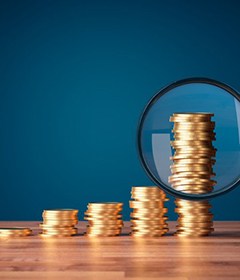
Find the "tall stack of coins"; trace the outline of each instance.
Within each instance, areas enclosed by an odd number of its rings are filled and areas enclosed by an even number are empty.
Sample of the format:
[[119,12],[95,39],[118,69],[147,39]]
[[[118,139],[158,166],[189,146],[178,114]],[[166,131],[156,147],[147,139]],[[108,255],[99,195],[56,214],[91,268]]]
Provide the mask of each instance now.
[[120,234],[123,226],[123,224],[121,212],[123,208],[123,203],[115,202],[104,202],[100,203],[88,203],[87,209],[84,219],[88,221],[88,224],[86,234],[89,236],[116,236]]
[[42,215],[43,219],[43,223],[39,225],[42,230],[41,236],[51,236],[55,237],[68,236],[76,235],[78,230],[75,226],[77,225],[78,221],[78,210],[74,209],[54,209],[50,210],[44,210]]
[[23,237],[28,236],[32,234],[32,230],[29,228],[16,227],[14,228],[0,228],[0,237]]
[[167,217],[164,215],[167,213],[167,209],[164,205],[165,201],[167,201],[166,194],[159,188],[155,186],[150,187],[132,187],[131,194],[132,199],[129,203],[131,208],[133,208],[133,212],[131,213],[132,235],[142,237],[146,236],[151,237],[155,237],[164,235],[168,230]]
[[[215,162],[216,149],[213,147],[212,143],[215,139],[215,134],[214,132],[215,124],[211,119],[214,115],[211,113],[177,113],[170,117],[170,121],[174,123],[173,129],[174,137],[174,141],[171,141],[171,145],[175,152],[172,158],[173,162],[171,169],[172,174],[169,178],[172,187],[179,191],[194,194],[204,194],[212,191],[216,181],[212,180],[215,175],[213,172],[213,166]],[[213,224],[212,220],[213,216],[210,211],[211,206],[208,201],[191,201],[176,199],[175,203],[177,207],[175,211],[179,214],[176,236],[200,236],[209,235],[213,230]]]

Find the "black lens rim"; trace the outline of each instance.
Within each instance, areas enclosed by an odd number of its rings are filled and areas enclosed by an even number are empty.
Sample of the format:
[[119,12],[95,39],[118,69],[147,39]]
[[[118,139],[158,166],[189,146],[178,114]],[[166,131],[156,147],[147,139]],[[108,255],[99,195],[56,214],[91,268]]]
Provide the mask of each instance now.
[[156,94],[151,98],[145,107],[140,117],[137,129],[137,149],[139,158],[142,166],[148,176],[155,184],[168,193],[173,196],[179,198],[189,200],[197,200],[195,201],[207,200],[223,195],[234,189],[239,185],[240,181],[240,177],[225,187],[217,191],[211,192],[213,193],[201,194],[197,195],[184,193],[177,191],[170,187],[160,180],[155,177],[148,166],[144,158],[141,143],[141,134],[144,121],[149,111],[154,103],[162,96],[171,90],[177,87],[188,84],[197,83],[203,83],[213,85],[223,89],[228,92],[240,102],[240,94],[235,90],[229,86],[224,83],[217,81],[213,79],[201,77],[192,77],[194,78],[189,78],[176,81],[170,84],[162,89]]

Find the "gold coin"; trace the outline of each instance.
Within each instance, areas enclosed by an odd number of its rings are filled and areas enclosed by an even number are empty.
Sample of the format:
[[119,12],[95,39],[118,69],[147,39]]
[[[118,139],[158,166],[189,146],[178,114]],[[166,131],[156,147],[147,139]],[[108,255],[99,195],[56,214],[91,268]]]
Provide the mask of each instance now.
[[141,191],[139,192],[144,191],[142,192],[148,191],[146,192],[151,191],[158,191],[156,192],[160,191],[161,193],[161,189],[159,187],[155,186],[132,186],[131,190],[134,191]]
[[143,225],[148,224],[146,225],[155,224],[166,224],[166,219],[162,219],[161,218],[157,219],[151,219],[147,220],[135,219],[131,219],[132,224],[140,225],[141,224],[145,224]]
[[184,118],[182,119],[190,118],[188,119],[198,118],[198,119],[200,118],[210,120],[214,115],[214,113],[210,112],[180,112],[178,113],[174,113],[171,117],[171,118],[175,117],[173,118]]
[[192,146],[180,146],[178,147],[177,147],[175,152],[184,153],[182,154],[187,153],[192,154],[190,153],[194,152],[201,154],[204,153],[210,157],[213,154],[217,151],[215,148],[211,147]]
[[132,233],[141,234],[139,233],[144,234],[163,234],[167,232],[167,230],[165,229],[140,229],[142,230],[138,229],[132,229]]
[[130,214],[132,220],[147,221],[156,221],[156,222],[160,221],[164,221],[166,222],[168,218],[167,216],[163,215],[153,215],[149,216],[145,215],[141,215],[133,213]]
[[43,211],[43,216],[58,216],[56,217],[61,216],[72,216],[72,215],[76,216],[78,214],[78,210],[76,209],[48,209]]
[[94,238],[99,237],[111,237],[118,236],[120,235],[120,231],[119,233],[109,233],[111,234],[105,233],[96,233],[92,232],[94,233],[90,232],[92,233],[86,233],[86,236],[91,237],[96,237]]
[[149,192],[145,192],[131,191],[131,195],[138,197],[158,197],[163,199],[166,198],[166,194],[162,193],[158,191],[159,192],[154,191],[153,193],[153,191]]
[[113,209],[118,208],[116,209],[121,208],[123,207],[123,203],[117,202],[90,202],[92,203],[88,203],[88,208],[100,209],[104,208],[104,209],[108,208]]
[[153,234],[137,233],[132,233],[129,235],[135,238],[147,238],[145,237],[150,238],[154,238],[163,236],[166,232],[164,232],[160,234]]
[[164,207],[164,202],[162,201],[129,201],[129,204],[130,208],[149,208]]
[[158,187],[152,188],[154,187],[150,187],[143,189],[144,188],[138,189],[135,188],[137,187],[133,188],[132,187],[131,194],[138,195],[143,195],[147,196],[147,195],[151,196],[156,195],[162,197],[166,197],[166,194]]
[[14,227],[12,228],[0,228],[0,237],[21,237],[28,236],[32,234],[32,230],[29,228],[18,227]]
[[86,232],[88,233],[86,234],[94,234],[109,235],[117,235],[121,233],[121,229],[99,229],[87,228]]
[[198,132],[188,131],[187,133],[184,131],[174,132],[174,140],[179,141],[215,141],[216,139],[216,133],[212,131],[196,131]]
[[176,151],[174,155],[175,156],[170,157],[170,159],[174,161],[174,162],[178,160],[182,160],[193,159],[195,160],[202,159],[214,160],[213,156],[212,155],[208,155],[203,153],[193,154],[195,153],[178,153],[178,155],[176,155],[177,151]]
[[196,133],[196,137],[197,139],[197,134],[200,133],[204,132],[207,133],[213,133],[215,127],[212,125],[197,125],[197,126],[193,124],[192,125],[180,124],[182,125],[178,124],[175,123],[172,130],[172,133],[180,133],[182,134],[187,133],[191,133],[195,132]]
[[90,214],[86,214],[86,211],[85,214],[84,218],[88,220],[98,220],[109,221],[107,220],[115,221],[120,220],[122,219],[122,215],[98,215]]
[[159,207],[161,208],[140,208],[142,209],[137,208],[133,208],[132,214],[133,213],[137,215],[147,215],[151,216],[156,215],[160,215],[164,214],[168,212],[168,208],[164,207]]
[[77,231],[62,231],[64,232],[58,231],[50,231],[44,230],[43,229],[42,234],[46,235],[55,236],[72,236],[77,234]]
[[174,235],[178,237],[195,237],[195,238],[199,237],[206,236],[210,235],[212,231],[208,231],[204,232],[194,233],[180,232],[176,232]]
[[[171,169],[174,168],[176,169],[185,167],[188,168],[192,167],[197,168],[199,168],[199,172],[206,172],[210,170],[212,170],[212,164],[208,163],[183,163],[179,161],[178,162],[174,162],[174,164],[170,166]],[[187,171],[185,172],[189,172],[191,171]],[[197,169],[196,171],[198,171]]]
[[174,126],[180,127],[185,126],[193,127],[196,128],[200,126],[205,127],[215,127],[215,122],[211,121],[199,121],[196,123],[197,122],[193,122],[185,120],[184,121],[178,122],[174,122]]
[[209,171],[197,171],[193,173],[194,172],[187,171],[185,172],[181,172],[176,174],[176,173],[173,174],[169,177],[170,179],[173,175],[173,179],[175,177],[182,177],[180,176],[186,177],[184,176],[188,177],[186,176],[193,177],[195,175],[197,176],[195,177],[200,176],[209,176],[213,177],[217,175],[216,174],[212,172],[213,173],[209,173]]
[[212,187],[206,187],[202,186],[202,187],[197,185],[196,187],[192,186],[185,185],[181,186],[174,187],[175,190],[180,191],[185,191],[189,193],[191,193],[191,191],[195,193],[196,195],[199,191],[199,193],[204,194],[202,193],[212,192],[214,188]]
[[189,158],[187,159],[194,158],[213,158],[213,160],[216,156],[216,151],[209,152],[203,151],[194,151],[184,150],[178,151],[180,150],[175,150],[174,155],[174,157],[179,158]]
[[193,172],[192,171],[190,175],[188,175],[184,174],[188,172],[178,172],[180,173],[175,173],[168,178],[168,182],[172,183],[170,182],[182,181],[190,179],[192,180],[199,179],[211,180],[212,174],[213,173],[208,173],[204,174],[204,175]]
[[108,230],[118,230],[122,228],[122,225],[98,225],[94,224],[96,225],[87,225],[87,229],[88,228],[92,230],[100,230],[98,231],[103,230],[101,231]]
[[57,225],[52,224],[54,225],[50,224],[40,223],[39,226],[41,228],[57,228],[55,229],[62,228],[72,228],[72,225],[61,225],[57,224]]
[[155,208],[133,208],[133,212],[131,213],[145,214],[150,215],[162,213],[167,213],[168,209],[169,208],[163,207],[157,207]]
[[[211,204],[206,202],[207,203],[201,202],[196,203],[190,204],[192,203],[187,203],[186,201],[182,201],[178,200],[177,202],[175,199],[175,203],[178,207],[179,206],[187,208],[191,208],[196,209],[201,207],[205,209],[207,208],[211,208],[212,206]],[[195,201],[190,201],[193,202]]]
[[188,158],[174,159],[174,163],[177,164],[211,164],[211,165],[215,164],[216,160],[211,158],[211,157],[207,158],[197,158],[199,159]]
[[102,224],[104,223],[98,223],[90,222],[89,221],[88,226],[95,228],[122,228],[123,226],[123,222],[121,223],[115,223],[117,224],[109,223],[105,224],[107,223]]
[[167,223],[163,224],[165,223],[147,224],[143,224],[145,223],[137,224],[135,223],[131,225],[131,228],[135,230],[139,230],[140,232],[140,230],[149,229],[155,230],[156,229],[164,229],[168,228],[168,224]]
[[199,205],[212,205],[208,202],[210,201],[203,200],[205,201],[193,201],[181,199],[176,198],[175,201],[177,203],[181,203],[185,205],[191,205],[189,206],[196,205],[194,206]]
[[207,179],[191,178],[193,179],[183,179],[179,181],[174,181],[172,184],[172,186],[176,186],[187,185],[198,185],[203,184],[207,187],[216,185],[216,181]]
[[72,236],[76,235],[76,233],[66,232],[41,232],[40,235],[45,237],[49,236],[50,237],[65,237]]
[[92,215],[101,216],[113,216],[120,215],[122,211],[122,209],[116,210],[118,211],[114,210],[106,210],[108,209],[104,210],[103,209],[101,210],[96,210],[90,209],[88,208],[85,213],[87,214],[88,213]]
[[195,223],[208,222],[212,222],[212,220],[213,216],[209,214],[209,217],[203,217],[202,219],[194,220],[192,216],[192,218],[187,217],[189,216],[185,217],[178,218],[178,224],[182,224],[184,225],[186,223]]
[[199,126],[201,128],[214,128],[215,126],[215,122],[210,121],[208,122],[200,122],[200,121],[196,123],[197,122],[193,122],[184,121],[180,122],[174,122],[174,126],[172,126],[176,129],[180,129],[181,131],[181,128],[190,128],[198,130]]
[[178,148],[179,147],[183,147],[183,148],[188,146],[191,147],[198,147],[211,148],[213,147],[211,139],[210,141],[191,140],[173,140],[175,141],[170,141],[171,146],[174,147]]
[[168,199],[164,199],[157,197],[147,197],[141,196],[143,197],[138,197],[131,195],[131,199],[133,199],[133,201],[138,201],[142,202],[140,201],[144,202],[153,201],[161,203],[162,202],[163,204],[168,201],[170,200]]
[[197,228],[195,227],[191,229],[189,228],[185,228],[186,227],[182,228],[177,228],[177,232],[192,233],[202,234],[210,232],[214,231],[212,230],[214,229],[210,227],[208,228]]
[[107,206],[111,207],[114,207],[123,206],[123,203],[121,202],[89,202],[88,205],[90,205],[98,207],[109,207]]

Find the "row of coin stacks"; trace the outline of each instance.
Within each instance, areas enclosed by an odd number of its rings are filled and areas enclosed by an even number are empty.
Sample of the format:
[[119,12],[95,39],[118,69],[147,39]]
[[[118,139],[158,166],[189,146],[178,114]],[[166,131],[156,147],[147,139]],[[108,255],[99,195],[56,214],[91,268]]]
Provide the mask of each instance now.
[[[132,208],[131,219],[131,236],[136,237],[159,237],[165,235],[168,231],[167,217],[166,215],[168,210],[165,206],[165,203],[168,199],[163,191],[159,188],[154,186],[155,187],[132,187],[131,194],[132,200],[129,201],[130,208]],[[92,202],[88,204],[84,219],[88,221],[88,226],[87,224],[85,235],[90,237],[103,236],[117,236],[121,234],[123,226],[122,213],[123,203],[117,202]],[[77,235],[78,231],[77,225],[78,223],[78,209],[49,209],[42,212],[43,222],[39,224],[41,231],[40,235],[43,237],[68,237]],[[0,228],[0,237],[23,237],[32,235],[32,229],[16,227],[14,228]],[[178,201],[179,207],[181,206],[181,215],[185,210],[187,216],[190,208],[193,210],[191,206],[183,208],[180,201]],[[187,236],[185,235],[181,235],[177,230],[177,236]],[[209,225],[212,221],[209,213]],[[194,220],[193,213],[190,217]],[[202,217],[197,217],[198,222]],[[204,217],[204,223],[208,222]],[[187,202],[182,202],[186,204]]]

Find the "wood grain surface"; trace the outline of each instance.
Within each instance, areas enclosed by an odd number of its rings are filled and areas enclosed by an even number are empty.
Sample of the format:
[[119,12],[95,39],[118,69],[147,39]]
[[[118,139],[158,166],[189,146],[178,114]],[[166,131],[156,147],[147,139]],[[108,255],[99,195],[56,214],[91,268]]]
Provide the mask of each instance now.
[[201,238],[180,238],[171,235],[175,229],[175,222],[170,222],[170,231],[168,235],[160,238],[134,238],[128,235],[130,228],[129,222],[125,223],[123,235],[116,237],[92,238],[82,235],[87,223],[79,222],[79,235],[74,237],[53,239],[45,238],[38,236],[38,222],[0,222],[0,227],[25,226],[31,227],[34,231],[34,236],[22,238],[6,239],[0,238],[0,279],[37,279],[58,279],[62,280],[89,279],[100,280],[117,279],[149,279],[184,280],[190,279],[199,280],[240,279],[240,222],[214,222],[215,230],[212,236]]

